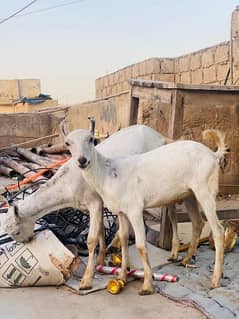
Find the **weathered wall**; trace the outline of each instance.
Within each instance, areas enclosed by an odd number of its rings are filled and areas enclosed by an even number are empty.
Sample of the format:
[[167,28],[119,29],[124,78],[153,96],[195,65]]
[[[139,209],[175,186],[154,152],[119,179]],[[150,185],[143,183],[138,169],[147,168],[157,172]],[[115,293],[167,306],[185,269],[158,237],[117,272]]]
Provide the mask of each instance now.
[[59,131],[58,126],[59,122],[64,118],[65,111],[60,111],[56,112],[29,113],[7,114],[0,114],[0,147],[7,146],[11,144],[15,144],[23,142],[40,137],[52,134]]
[[183,132],[187,138],[200,141],[201,139],[201,133],[204,129],[211,128],[216,128],[226,133],[226,142],[231,151],[227,157],[228,159],[228,164],[223,175],[221,173],[221,183],[230,184],[239,184],[239,106],[238,102],[239,98],[239,93],[221,94],[215,94],[203,92],[192,93],[188,93],[184,95],[184,115]]
[[38,79],[23,79],[21,80],[0,80],[0,107],[2,103],[3,104],[12,104],[12,101],[23,97],[29,97],[29,98],[38,96],[41,92],[40,85],[40,80]]
[[[126,67],[108,75],[101,77],[96,80],[96,98],[102,98],[129,89],[128,79],[140,79],[158,81],[163,81],[190,84],[211,84],[224,85],[224,84],[230,64],[230,42],[227,41],[211,47],[207,48],[182,56],[175,58],[152,58]],[[238,84],[239,78],[239,38],[235,38],[233,42],[233,84]],[[231,84],[229,76],[227,84]]]
[[68,110],[66,118],[69,125],[69,129],[71,130],[79,128],[88,128],[89,124],[88,117],[90,116],[94,116],[96,120],[96,127],[99,131],[100,134],[106,134],[107,132],[111,133],[117,131],[119,128],[129,126],[129,92],[111,97],[107,99],[101,100],[97,100],[75,105],[71,106]]
[[18,112],[20,113],[25,112],[29,112],[29,113],[33,112],[37,112],[40,110],[44,110],[48,108],[55,107],[58,105],[58,101],[56,100],[47,100],[43,102],[38,104],[18,103],[14,105],[7,104],[7,105],[4,104],[0,105],[0,113],[13,113]]
[[174,74],[174,60],[167,58],[163,59],[159,58],[152,58],[126,67],[108,75],[98,78],[95,83],[96,89],[96,98],[103,98],[115,94],[123,92],[126,90],[129,90],[130,86],[128,80],[132,78],[137,79],[154,80],[154,81],[158,80],[165,81],[174,82],[175,77]]
[[206,84],[219,84],[223,85],[228,71],[229,65],[229,42],[223,42],[221,44],[179,57],[175,59],[175,81],[179,83]]
[[[224,184],[239,184],[239,102],[239,91],[220,91],[188,89],[183,90],[177,89],[176,94],[182,94],[184,107],[183,134],[185,139],[192,139],[197,141],[201,141],[201,134],[204,129],[211,128],[216,128],[226,133],[226,142],[231,151],[228,157],[228,164],[224,173],[220,178],[220,182]],[[133,96],[139,97],[139,103],[138,122],[152,127],[168,136],[168,130],[170,117],[175,91],[174,89],[163,89],[140,87],[134,86],[132,92]]]

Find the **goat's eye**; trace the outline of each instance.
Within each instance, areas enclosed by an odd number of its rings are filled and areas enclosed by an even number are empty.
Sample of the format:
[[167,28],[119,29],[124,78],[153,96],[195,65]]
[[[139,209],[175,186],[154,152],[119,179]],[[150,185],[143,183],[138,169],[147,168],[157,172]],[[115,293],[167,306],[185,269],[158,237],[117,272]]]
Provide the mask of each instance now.
[[92,136],[89,140],[89,143],[93,143],[93,138]]
[[70,143],[69,142],[65,142],[65,145],[69,147],[70,145]]

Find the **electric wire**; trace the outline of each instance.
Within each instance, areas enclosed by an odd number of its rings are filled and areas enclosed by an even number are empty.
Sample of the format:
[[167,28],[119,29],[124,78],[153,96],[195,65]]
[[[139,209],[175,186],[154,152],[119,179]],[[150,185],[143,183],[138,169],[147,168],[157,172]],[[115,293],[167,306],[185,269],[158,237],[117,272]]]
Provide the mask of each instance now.
[[32,1],[16,12],[5,18],[0,21],[0,24],[2,24],[6,22],[12,18],[16,17],[18,14],[25,10],[32,5],[38,1],[39,0],[34,0]]

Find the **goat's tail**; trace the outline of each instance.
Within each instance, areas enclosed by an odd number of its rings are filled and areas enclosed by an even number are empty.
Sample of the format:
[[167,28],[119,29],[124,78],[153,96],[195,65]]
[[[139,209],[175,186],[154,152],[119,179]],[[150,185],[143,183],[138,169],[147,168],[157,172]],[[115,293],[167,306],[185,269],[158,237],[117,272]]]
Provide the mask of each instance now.
[[213,145],[214,147],[216,146],[215,152],[219,160],[219,164],[222,170],[223,169],[224,169],[227,163],[226,163],[224,155],[229,152],[229,151],[225,143],[225,133],[220,131],[216,129],[207,129],[202,132],[202,140],[206,145],[210,144],[210,146]]

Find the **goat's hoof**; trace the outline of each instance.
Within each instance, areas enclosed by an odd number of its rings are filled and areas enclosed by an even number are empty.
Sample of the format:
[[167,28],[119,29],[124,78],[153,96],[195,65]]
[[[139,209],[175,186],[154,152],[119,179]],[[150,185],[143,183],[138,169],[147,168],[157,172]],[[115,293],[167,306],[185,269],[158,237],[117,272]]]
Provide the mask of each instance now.
[[92,282],[89,282],[88,280],[88,282],[83,279],[82,278],[80,285],[79,290],[88,290],[92,289]]
[[139,291],[139,295],[142,296],[154,294],[155,291],[154,288],[149,288],[151,289],[142,289]]
[[83,285],[85,286],[81,286],[80,285],[79,290],[88,290],[92,289],[92,285],[85,285],[87,286]]
[[220,286],[220,281],[216,280],[214,280],[216,281],[212,280],[211,285],[211,289],[219,288],[221,285]]

